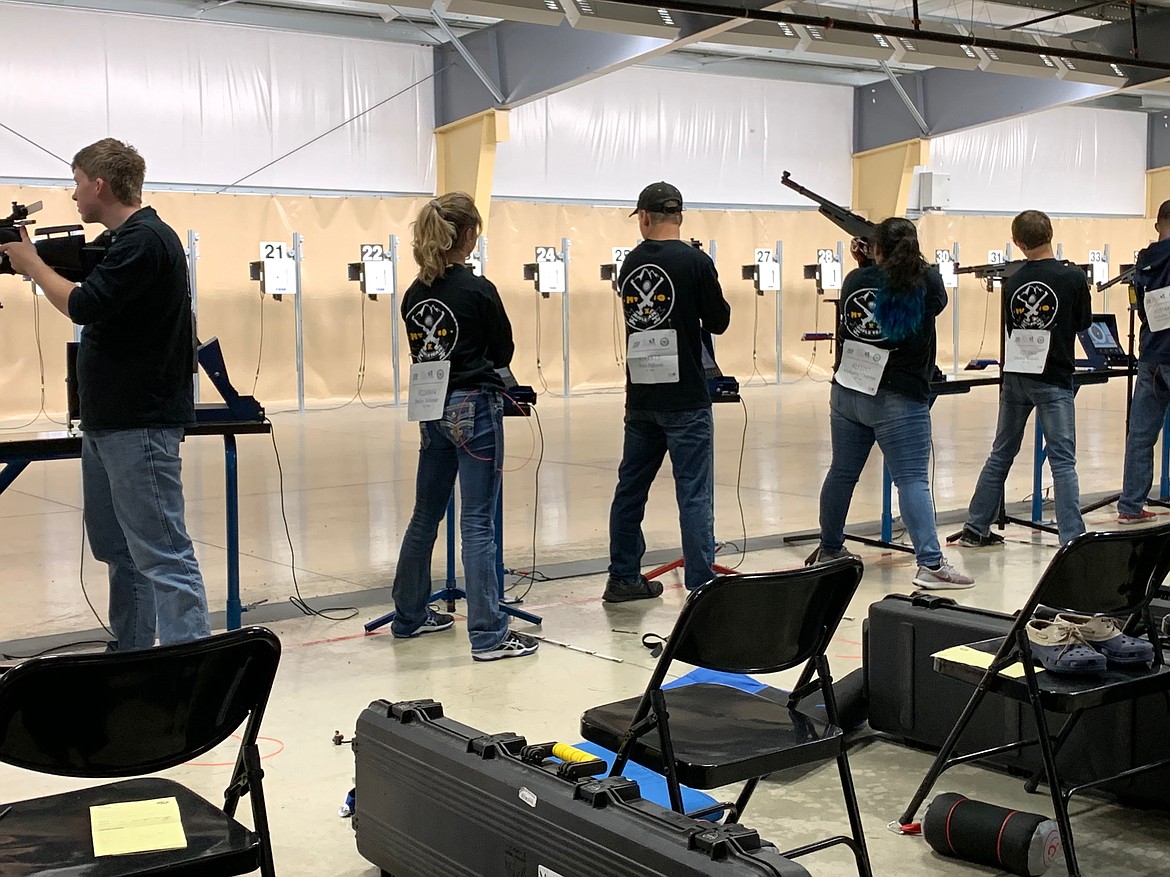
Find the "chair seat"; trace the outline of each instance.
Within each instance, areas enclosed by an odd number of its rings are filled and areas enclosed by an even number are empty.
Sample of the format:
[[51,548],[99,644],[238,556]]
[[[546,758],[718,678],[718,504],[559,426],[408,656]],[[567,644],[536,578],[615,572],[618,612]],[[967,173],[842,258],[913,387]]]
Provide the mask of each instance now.
[[[0,821],[0,877],[29,877],[33,875],[81,877],[125,877],[166,874],[178,877],[230,877],[255,871],[260,865],[261,849],[259,837],[218,808],[180,784],[161,778],[142,778],[83,789],[79,791],[11,803],[11,809]],[[188,845],[185,849],[96,858],[93,853],[90,812],[92,806],[169,797],[176,797]]]
[[[1064,714],[1134,699],[1170,690],[1170,667],[1150,668],[1144,665],[1131,669],[1108,668],[1105,672],[1081,677],[1057,674],[1038,668],[1036,678],[1042,704],[1047,711]],[[983,680],[986,670],[980,666],[937,656],[934,661],[936,672],[977,685]],[[1027,704],[1030,700],[1025,677],[1005,676],[1002,672],[990,682],[989,691]],[[969,648],[987,654],[997,654],[1005,639],[1001,637],[970,644]]]
[[[700,789],[712,789],[790,768],[835,758],[843,749],[841,730],[757,695],[721,685],[704,683],[664,690],[672,742],[680,783]],[[614,751],[619,748],[641,699],[632,698],[588,709],[581,718],[581,735],[587,740]],[[633,761],[659,773],[664,771],[657,730],[651,730],[636,741],[629,754]]]

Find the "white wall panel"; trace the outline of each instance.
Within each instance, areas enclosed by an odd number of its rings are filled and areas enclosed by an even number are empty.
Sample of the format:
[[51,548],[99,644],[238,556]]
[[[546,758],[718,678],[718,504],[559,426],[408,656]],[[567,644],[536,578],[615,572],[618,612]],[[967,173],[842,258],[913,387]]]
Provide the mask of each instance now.
[[641,68],[622,70],[512,110],[509,142],[500,145],[497,154],[495,192],[502,197],[633,201],[644,184],[663,178],[674,183],[691,203],[809,206],[809,202],[779,184],[781,172],[789,169],[797,180],[831,198],[847,204],[851,196],[852,89]]
[[[80,146],[109,135],[134,143],[148,161],[147,182],[225,186],[428,75],[432,69],[431,49],[371,41],[85,11],[4,5],[2,16],[5,50],[0,55],[0,118],[14,129],[68,160]],[[247,181],[246,186],[367,191],[430,192],[434,187],[433,80],[429,80]],[[59,178],[71,175],[66,166],[9,133],[0,130],[1,174],[7,177]]]
[[1146,116],[1142,113],[1086,108],[1064,107],[938,137],[931,141],[931,167],[950,174],[952,210],[978,212],[1016,212],[1030,208],[1058,214],[1141,215],[1145,211]]

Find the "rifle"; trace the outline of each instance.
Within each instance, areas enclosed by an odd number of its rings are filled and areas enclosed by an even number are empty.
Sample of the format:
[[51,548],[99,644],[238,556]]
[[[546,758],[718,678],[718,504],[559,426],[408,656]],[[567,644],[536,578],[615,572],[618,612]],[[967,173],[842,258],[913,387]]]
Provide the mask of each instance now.
[[781,184],[820,205],[818,212],[836,225],[852,238],[863,238],[872,245],[872,240],[877,228],[876,224],[792,181],[788,171],[784,171],[781,178]]

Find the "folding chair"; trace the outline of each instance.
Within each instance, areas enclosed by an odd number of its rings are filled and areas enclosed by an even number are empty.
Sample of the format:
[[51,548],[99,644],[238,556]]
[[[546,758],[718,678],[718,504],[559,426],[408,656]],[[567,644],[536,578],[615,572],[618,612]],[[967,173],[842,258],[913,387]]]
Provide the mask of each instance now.
[[[592,708],[583,714],[580,728],[585,739],[619,753],[610,775],[620,775],[628,759],[666,776],[672,809],[683,813],[680,785],[709,789],[747,781],[736,801],[686,815],[697,817],[724,811],[728,823],[740,819],[760,779],[789,768],[836,759],[852,835],[831,837],[781,854],[789,860],[842,843],[853,851],[861,877],[872,875],[825,652],[860,582],[864,567],[853,557],[822,565],[777,573],[719,576],[690,593],[642,696]],[[674,661],[732,674],[771,673],[804,666],[798,684],[784,704],[727,686],[702,683],[663,690],[662,685]],[[801,700],[815,692],[823,699],[827,722],[796,711]]]
[[[176,781],[146,776],[0,806],[0,873],[7,877],[76,874],[98,877],[177,875],[184,877],[230,877],[259,870],[265,877],[275,877],[262,784],[257,735],[279,661],[280,641],[267,629],[252,627],[192,642],[127,653],[34,658],[0,675],[0,761],[34,772],[80,778],[140,777],[180,765],[210,751],[246,723],[230,784],[220,809]],[[187,847],[164,851],[95,856],[91,833],[91,806],[176,798]],[[241,796],[250,793],[254,830],[248,830],[233,818]]]
[[[1071,796],[1087,789],[1169,765],[1169,759],[1138,766],[1114,775],[1067,788],[1060,780],[1056,758],[1085,710],[1161,693],[1170,711],[1170,671],[1164,664],[1161,646],[1150,611],[1150,603],[1170,569],[1170,525],[1127,532],[1088,532],[1076,538],[1058,550],[1005,637],[972,644],[972,648],[991,656],[987,669],[955,659],[935,658],[936,671],[977,685],[975,691],[900,820],[903,825],[910,823],[943,772],[953,766],[1038,744],[1044,766],[1025,783],[1027,792],[1035,792],[1042,779],[1048,784],[1070,877],[1080,876],[1068,807]],[[1114,669],[1082,678],[1036,670],[1026,628],[1029,620],[1056,612],[1107,615],[1124,621],[1124,630],[1131,634],[1147,631],[1154,647],[1154,667]],[[964,755],[953,755],[962,735],[978,707],[989,693],[1030,704],[1037,728],[1036,737]],[[1050,733],[1047,712],[1067,716],[1057,735]],[[1017,663],[1022,664],[1022,673],[1003,674]]]

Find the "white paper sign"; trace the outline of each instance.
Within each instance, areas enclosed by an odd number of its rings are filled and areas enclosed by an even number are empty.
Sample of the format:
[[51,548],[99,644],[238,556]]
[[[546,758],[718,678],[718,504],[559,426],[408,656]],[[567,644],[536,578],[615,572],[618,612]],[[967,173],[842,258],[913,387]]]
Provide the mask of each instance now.
[[294,264],[290,259],[276,258],[262,260],[262,267],[262,289],[266,294],[274,295],[295,294],[295,271]]
[[989,250],[987,260],[988,264],[1005,264],[1006,260],[1004,250]]
[[629,247],[613,247],[611,250],[611,259],[613,264],[619,268],[631,251],[633,249]]
[[820,288],[823,290],[840,290],[842,285],[841,265],[838,261],[820,263],[818,270],[820,275]]
[[757,264],[758,278],[758,288],[761,292],[768,291],[779,291],[781,287],[780,284],[780,265],[776,262],[766,262]]
[[1051,345],[1051,331],[1044,329],[1033,330],[1016,328],[1005,339],[1005,355],[1004,372],[1027,374],[1040,374],[1044,371]]
[[841,386],[872,396],[877,394],[888,360],[890,351],[857,341],[847,340],[842,342],[840,363],[833,379]]
[[478,252],[473,252],[468,258],[465,264],[467,265],[475,276],[482,277],[483,275],[483,266]]
[[365,292],[369,295],[374,295],[386,293],[390,290],[390,285],[392,263],[385,260],[363,262],[363,268],[365,283]]
[[958,287],[958,283],[952,251],[945,249],[935,249],[935,262],[943,282],[945,288],[953,289]]
[[538,289],[541,294],[554,293],[562,293],[566,291],[565,270],[565,263],[559,262],[537,262],[538,273],[537,277]]
[[1148,325],[1151,331],[1162,331],[1170,327],[1170,287],[1147,291],[1144,296],[1143,304]]
[[679,362],[676,329],[632,332],[627,342],[627,364],[629,369],[631,382],[635,384],[649,384],[676,383],[679,379]]
[[292,258],[291,248],[286,243],[279,241],[263,241],[259,243],[260,259],[266,261],[276,259],[281,259]]
[[411,365],[409,375],[408,422],[423,422],[439,420],[444,415],[450,372],[450,362],[446,360],[415,363]]

